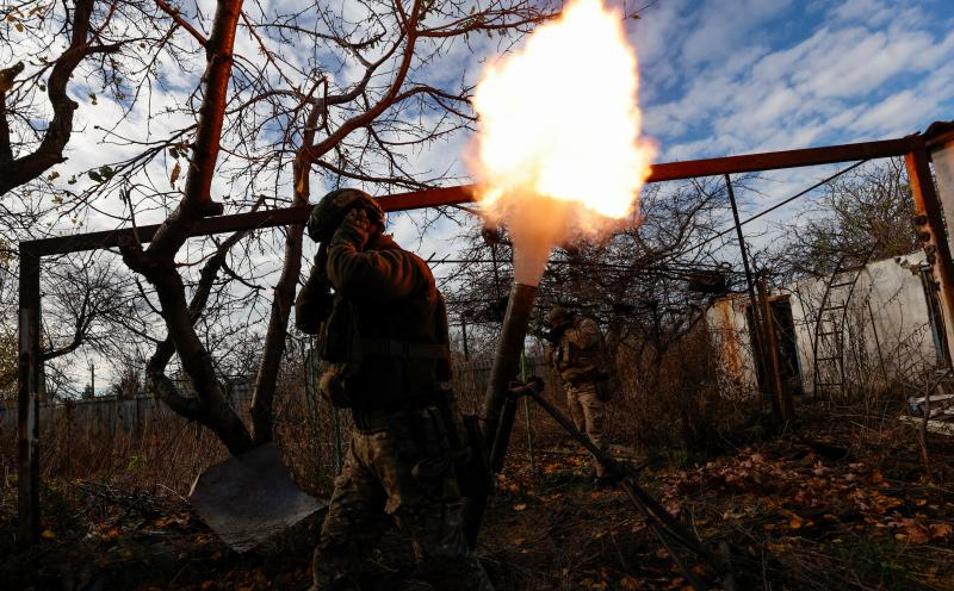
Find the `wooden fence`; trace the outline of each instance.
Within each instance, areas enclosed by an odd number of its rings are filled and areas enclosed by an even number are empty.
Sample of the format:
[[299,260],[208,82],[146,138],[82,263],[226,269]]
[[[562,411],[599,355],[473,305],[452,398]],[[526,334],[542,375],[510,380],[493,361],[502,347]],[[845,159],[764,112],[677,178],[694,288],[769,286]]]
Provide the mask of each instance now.
[[[149,396],[121,399],[111,396],[102,396],[97,398],[60,401],[40,405],[40,425],[57,425],[68,424],[89,434],[114,435],[120,431],[127,433],[142,433],[151,421],[164,421],[176,416],[163,402]],[[463,361],[455,363],[454,386],[462,411],[466,413],[478,413],[480,408],[491,369],[490,361],[483,360],[471,362]],[[251,403],[252,390],[248,385],[240,384],[230,388],[230,400],[243,416]],[[0,402],[0,430],[16,430],[17,421],[15,401]],[[541,359],[531,359],[527,364],[528,375],[539,375],[549,377],[550,370]]]
[[[141,433],[152,421],[164,421],[177,415],[158,399],[148,396],[121,399],[114,396],[102,396],[94,398],[58,401],[40,405],[40,425],[59,425],[67,423],[88,433],[115,435],[119,431],[130,433]],[[15,400],[0,404],[0,430],[16,430],[17,421]],[[244,386],[231,389],[232,404],[238,408],[246,408],[251,401],[251,390]]]

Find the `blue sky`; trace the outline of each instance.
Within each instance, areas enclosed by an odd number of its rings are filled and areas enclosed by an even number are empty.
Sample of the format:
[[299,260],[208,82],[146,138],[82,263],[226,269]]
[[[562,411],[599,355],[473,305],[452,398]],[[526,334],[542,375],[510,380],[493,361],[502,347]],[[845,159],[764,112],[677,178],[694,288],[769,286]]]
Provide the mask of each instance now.
[[[629,12],[651,3],[639,20],[627,20],[629,35],[639,54],[644,132],[658,143],[660,162],[895,137],[921,130],[936,119],[954,119],[954,0],[604,0]],[[446,83],[452,90],[461,77],[476,83],[484,62],[507,43],[479,38],[466,45],[458,43],[425,74],[429,81]],[[462,133],[411,153],[411,165],[424,179],[449,168],[459,183],[467,178],[460,158],[470,139]],[[100,134],[75,134],[69,149],[71,160],[61,171],[65,180],[72,172],[101,165],[104,158],[119,159],[122,149],[100,143]],[[97,108],[87,104],[79,87],[73,92],[83,105],[77,116],[82,125],[114,120],[120,107],[103,95]],[[153,105],[165,104],[198,82],[199,68],[188,74],[170,66],[169,71],[175,74],[174,87],[153,97]],[[145,115],[141,106],[121,132],[138,136]],[[257,56],[255,43],[244,33],[236,40],[241,54]],[[151,125],[158,135],[182,121],[159,117]],[[419,230],[407,223],[398,232],[410,239]],[[315,192],[320,193],[322,175],[315,173]],[[115,224],[112,220],[92,220],[92,226]],[[217,192],[232,191],[217,178]],[[597,91],[592,104],[580,109],[599,108]],[[357,5],[349,0],[339,0],[343,9]],[[342,84],[357,71],[340,73]],[[213,3],[203,0],[201,4],[209,11]]]
[[638,49],[642,79],[641,102],[645,112],[645,132],[659,141],[662,161],[893,137],[917,131],[936,119],[954,119],[954,2],[947,0],[898,1],[890,0],[660,0],[642,12],[642,19],[630,22],[630,36]]
[[[604,0],[629,12],[648,4],[640,19],[625,21],[640,62],[644,132],[658,144],[660,162],[897,137],[921,130],[936,119],[954,119],[954,0]],[[479,38],[466,45],[458,43],[426,73],[428,80],[454,86],[462,76],[471,83],[478,79],[485,60],[495,55],[507,42]],[[761,194],[739,191],[744,215],[756,212],[830,174],[832,167],[765,173],[756,188]],[[467,172],[460,159],[471,138],[461,132],[408,154],[421,179],[449,169],[455,178],[447,182],[465,182]],[[414,216],[394,216],[392,229],[401,240],[424,253],[451,254],[455,247],[451,239],[463,230],[452,224],[438,224],[422,237]],[[102,144],[97,133],[75,134],[70,146],[71,161],[61,171],[65,180],[71,173],[101,164],[104,158],[119,159],[121,148]],[[77,117],[86,127],[118,116],[118,107],[102,96],[99,108],[84,104]],[[747,228],[752,236],[766,235],[772,224],[790,220],[811,202],[804,199]],[[237,40],[242,55],[257,56],[255,43],[244,33]],[[139,110],[120,131],[135,136],[144,116]],[[199,68],[188,74],[171,67],[184,85],[197,84]],[[94,229],[116,225],[115,220],[91,218],[83,228]],[[152,122],[158,135],[181,121],[167,118]],[[176,100],[175,89],[155,95],[154,105]],[[139,222],[158,221],[162,211],[144,211]],[[324,177],[316,170],[313,183],[316,197],[321,194]],[[215,186],[217,195],[232,192],[220,175]],[[585,118],[587,108],[599,108],[598,88],[591,104],[579,109]],[[158,163],[157,178],[168,177],[167,163]],[[340,0],[342,9],[357,5],[349,0]],[[346,83],[350,71],[340,73],[341,83]]]
[[[629,37],[637,49],[641,81],[640,104],[644,114],[644,132],[658,144],[657,162],[663,162],[893,138],[924,130],[934,120],[954,120],[954,0],[659,0],[642,12],[642,19],[626,21]],[[736,190],[743,218],[763,210],[825,178],[844,165],[764,172]],[[751,248],[757,251],[783,244],[792,224],[808,218],[821,189],[743,227]],[[392,216],[392,229],[399,240],[424,254],[451,254],[461,227],[440,223],[421,236],[412,216]],[[467,142],[460,136],[421,155],[421,166],[436,170],[455,160]],[[457,67],[479,76],[477,61],[494,51],[486,46],[477,55],[460,54]],[[733,264],[739,263],[734,241],[715,255]],[[624,7],[629,13],[653,0],[625,0]],[[728,210],[722,225],[732,227]],[[599,108],[597,97],[588,108]],[[452,169],[466,174],[459,164]]]

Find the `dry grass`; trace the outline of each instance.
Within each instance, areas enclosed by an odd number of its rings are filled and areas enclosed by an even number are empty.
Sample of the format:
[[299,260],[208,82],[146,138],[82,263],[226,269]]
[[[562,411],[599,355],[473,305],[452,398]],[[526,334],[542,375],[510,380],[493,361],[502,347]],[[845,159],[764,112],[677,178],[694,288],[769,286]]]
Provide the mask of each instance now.
[[[610,440],[637,449],[648,465],[643,481],[709,539],[727,539],[741,548],[740,565],[749,589],[946,589],[943,561],[952,557],[951,540],[937,524],[954,501],[950,494],[954,448],[935,437],[926,441],[930,463],[923,463],[915,429],[897,424],[896,415],[909,384],[861,391],[841,406],[799,404],[800,432],[815,442],[847,449],[851,458],[830,463],[793,435],[773,433],[745,420],[758,413],[758,403],[719,389],[708,339],[690,338],[671,346],[660,359],[621,355],[622,389],[608,407]],[[98,430],[79,425],[66,412],[43,426],[44,526],[56,534],[43,552],[62,553],[57,572],[95,563],[104,572],[142,582],[142,564],[149,564],[158,589],[266,589],[269,582],[280,581],[290,590],[307,587],[309,551],[304,547],[277,559],[241,558],[228,553],[191,515],[183,498],[198,473],[227,454],[212,434],[167,411],[153,415],[135,430]],[[673,589],[682,584],[673,566],[623,497],[611,492],[593,492],[586,477],[587,461],[542,410],[532,405],[519,408],[507,470],[489,516],[482,553],[499,589]],[[350,424],[324,401],[307,396],[301,370],[288,370],[282,376],[276,404],[276,440],[301,487],[321,496],[327,495]],[[15,433],[0,433],[4,485],[0,505],[0,551],[12,555],[15,508]],[[489,362],[458,363],[456,387],[462,411],[475,413],[482,401]],[[872,490],[906,503],[857,517],[849,501]],[[176,542],[178,556],[189,557],[188,567],[172,567],[156,561],[156,531]],[[547,381],[547,396],[563,407],[563,392],[551,368],[532,368]],[[17,565],[35,559],[23,556],[3,567],[10,577],[23,576]],[[822,496],[806,497],[812,477],[820,480]],[[914,546],[907,535],[928,531],[928,541]],[[817,498],[827,503],[824,514],[802,498]],[[805,522],[796,530],[793,514]]]

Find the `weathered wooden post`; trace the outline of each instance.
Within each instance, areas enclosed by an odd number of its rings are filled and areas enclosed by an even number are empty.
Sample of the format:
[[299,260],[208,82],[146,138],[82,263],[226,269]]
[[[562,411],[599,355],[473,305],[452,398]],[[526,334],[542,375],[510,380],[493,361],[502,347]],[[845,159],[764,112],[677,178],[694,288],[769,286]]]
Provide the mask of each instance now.
[[40,535],[39,475],[39,404],[42,375],[42,357],[40,349],[40,257],[21,243],[19,251],[18,381],[18,497],[19,509],[18,542],[23,548],[38,542]]

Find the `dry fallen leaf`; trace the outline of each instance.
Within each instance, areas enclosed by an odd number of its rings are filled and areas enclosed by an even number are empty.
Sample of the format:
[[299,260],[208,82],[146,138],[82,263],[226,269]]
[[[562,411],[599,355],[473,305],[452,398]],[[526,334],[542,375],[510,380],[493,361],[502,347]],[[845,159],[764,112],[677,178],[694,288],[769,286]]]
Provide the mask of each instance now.
[[944,539],[954,533],[954,526],[948,523],[941,523],[939,524],[933,524],[930,526],[931,536],[934,539]]
[[513,510],[518,512],[526,510],[527,506],[525,503],[518,503],[513,506]]
[[926,544],[929,540],[929,535],[921,526],[914,526],[905,530],[909,541],[913,544]]
[[619,580],[619,587],[625,591],[637,591],[642,588],[641,582],[633,577],[628,575]]

